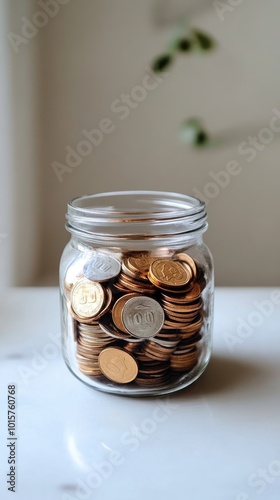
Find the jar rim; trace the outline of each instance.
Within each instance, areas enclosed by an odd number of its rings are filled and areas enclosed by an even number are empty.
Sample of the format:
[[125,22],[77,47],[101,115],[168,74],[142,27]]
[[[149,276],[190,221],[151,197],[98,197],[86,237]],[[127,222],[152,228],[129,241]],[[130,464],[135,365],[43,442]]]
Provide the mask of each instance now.
[[93,194],[77,197],[68,203],[68,207],[66,228],[70,233],[78,235],[87,239],[99,239],[103,237],[117,239],[129,238],[150,239],[197,231],[204,232],[207,228],[205,203],[194,197],[180,193],[160,191],[137,190],[133,191],[118,191]]

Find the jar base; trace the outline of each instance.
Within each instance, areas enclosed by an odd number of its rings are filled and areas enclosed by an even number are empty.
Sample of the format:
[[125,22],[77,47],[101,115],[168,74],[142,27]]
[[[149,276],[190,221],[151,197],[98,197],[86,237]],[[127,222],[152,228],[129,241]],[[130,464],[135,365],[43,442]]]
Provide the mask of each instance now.
[[136,384],[132,384],[118,385],[112,382],[99,382],[98,379],[93,379],[81,373],[77,373],[72,367],[66,358],[64,358],[67,367],[72,374],[80,381],[81,381],[88,386],[101,392],[122,396],[135,397],[155,397],[171,394],[186,388],[192,384],[201,376],[208,366],[210,359],[210,352],[204,362],[196,366],[189,372],[184,374],[175,381],[174,380],[170,380],[164,384],[157,387],[152,387],[150,388],[137,386]]

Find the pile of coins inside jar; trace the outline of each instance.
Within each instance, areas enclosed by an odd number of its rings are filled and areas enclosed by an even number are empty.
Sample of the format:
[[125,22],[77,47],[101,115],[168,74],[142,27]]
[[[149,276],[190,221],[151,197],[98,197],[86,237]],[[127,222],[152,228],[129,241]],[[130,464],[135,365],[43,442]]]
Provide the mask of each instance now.
[[68,310],[74,324],[76,347],[75,354],[79,370],[87,376],[96,379],[111,381],[118,384],[134,383],[140,386],[151,387],[160,386],[181,375],[189,372],[198,364],[201,350],[200,346],[203,339],[203,306],[202,291],[205,286],[204,272],[201,266],[185,252],[175,253],[166,257],[155,256],[148,252],[132,252],[116,257],[113,253],[98,250],[90,252],[90,257],[85,259],[77,259],[67,270],[64,281],[64,290],[67,298]]

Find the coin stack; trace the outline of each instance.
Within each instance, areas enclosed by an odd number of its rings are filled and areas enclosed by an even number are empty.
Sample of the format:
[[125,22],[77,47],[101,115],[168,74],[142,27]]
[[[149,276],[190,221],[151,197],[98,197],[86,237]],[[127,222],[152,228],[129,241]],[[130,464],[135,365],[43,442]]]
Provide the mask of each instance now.
[[114,342],[113,339],[109,338],[100,328],[97,322],[91,325],[80,323],[78,326],[78,336],[76,356],[80,369],[84,374],[98,378],[103,375],[102,374],[99,367],[98,360],[99,355],[103,350]]
[[[68,311],[77,325],[76,358],[80,371],[89,377],[119,384],[135,383],[140,386],[151,387],[161,386],[193,369],[199,361],[201,349],[200,345],[203,340],[203,303],[202,292],[206,282],[202,267],[185,252],[156,256],[148,252],[132,252],[125,254],[119,259],[107,251],[96,250],[91,253],[89,258],[83,262],[83,267],[76,262],[70,265],[66,273],[65,294],[68,301]],[[71,266],[79,271],[75,277]]]

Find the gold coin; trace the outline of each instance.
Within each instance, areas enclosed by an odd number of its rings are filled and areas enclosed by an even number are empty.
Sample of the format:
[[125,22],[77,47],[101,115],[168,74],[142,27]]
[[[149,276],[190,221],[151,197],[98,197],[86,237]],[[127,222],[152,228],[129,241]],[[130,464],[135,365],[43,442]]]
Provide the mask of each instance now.
[[151,263],[156,259],[153,257],[151,257],[149,253],[145,252],[141,252],[133,255],[131,255],[125,260],[125,264],[128,269],[133,272],[137,275],[144,277],[147,277],[147,274],[149,270]]
[[171,292],[161,292],[161,293],[165,300],[167,300],[176,304],[181,303],[186,304],[193,301],[198,299],[200,297],[201,291],[200,285],[196,282],[195,282],[192,287],[191,289],[184,293],[179,294],[175,294]]
[[129,354],[120,348],[114,347],[108,347],[102,351],[99,355],[98,360],[99,367],[103,374],[110,380],[114,382],[125,384],[133,381],[137,377],[138,371],[138,366],[134,358]]
[[189,317],[192,315],[196,315],[199,310],[201,310],[203,304],[201,300],[185,305],[176,304],[166,301],[162,299],[161,303],[166,312],[170,312],[176,314],[185,315]]
[[155,292],[155,286],[148,282],[148,279],[146,282],[133,279],[125,274],[121,274],[116,284],[128,288],[129,290],[141,293],[151,293]]
[[151,264],[148,276],[151,282],[155,284],[156,286],[170,289],[177,288],[181,288],[187,285],[192,277],[190,271],[179,262],[166,259],[158,259]]
[[193,321],[190,325],[186,325],[186,326],[182,328],[185,332],[196,331],[197,331],[202,327],[203,323],[203,318],[199,313],[193,320]]
[[191,269],[193,276],[194,280],[196,278],[197,272],[197,268],[195,262],[188,254],[184,253],[179,253],[174,256],[176,260],[177,260],[188,265]]
[[133,293],[129,294],[127,294],[119,298],[115,303],[112,309],[112,318],[115,325],[119,330],[125,333],[129,333],[128,331],[125,327],[122,320],[122,314],[123,308],[126,302],[131,298],[137,296],[137,294]]
[[182,354],[179,350],[175,351],[172,355],[170,359],[170,365],[172,370],[176,372],[186,372],[192,369],[197,364],[199,356],[199,350],[195,347],[187,351]]
[[71,302],[72,308],[74,312],[78,317],[86,319],[95,317],[102,309],[105,297],[104,291],[101,284],[95,282],[91,282],[86,279],[82,279],[74,285],[71,294]]
[[94,319],[97,320],[101,318],[110,308],[113,299],[113,295],[111,290],[108,286],[105,290],[105,292],[103,288],[104,294],[104,302],[102,307],[98,315],[95,315]]

